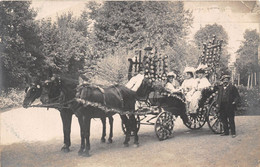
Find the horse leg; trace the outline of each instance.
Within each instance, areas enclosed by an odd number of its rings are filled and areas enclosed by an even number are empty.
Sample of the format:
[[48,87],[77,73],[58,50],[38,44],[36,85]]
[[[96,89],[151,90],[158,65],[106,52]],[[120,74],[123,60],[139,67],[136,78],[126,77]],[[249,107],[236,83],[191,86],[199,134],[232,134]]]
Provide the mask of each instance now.
[[72,114],[73,113],[65,109],[60,111],[60,115],[62,119],[63,127],[64,141],[64,145],[61,149],[61,151],[65,152],[69,152],[70,150],[69,148],[71,144],[70,138],[71,128]]
[[139,140],[137,132],[137,122],[135,116],[136,115],[130,115],[129,119],[130,119],[132,129],[131,127],[132,131],[133,129],[134,137],[134,144],[137,148],[139,145],[138,139]]
[[112,139],[113,135],[113,122],[114,120],[112,116],[109,116],[108,119],[109,119],[110,131],[108,142],[111,143],[114,141]]
[[101,140],[102,143],[105,143],[106,139],[105,140],[106,132],[106,117],[104,116],[105,117],[101,117],[101,119],[103,127],[102,135]]
[[85,127],[84,124],[84,116],[82,115],[77,117],[79,118],[78,119],[80,127],[81,142],[81,146],[78,152],[78,155],[82,155],[85,148],[85,136],[84,132],[85,134],[84,127]]
[[126,134],[124,143],[123,143],[125,147],[128,147],[129,145],[129,143],[128,143],[130,140],[131,129],[130,128],[129,121],[126,115],[120,115],[121,119],[122,119],[122,123],[125,124],[126,130]]
[[84,135],[85,133],[86,147],[83,153],[83,156],[88,157],[90,156],[89,152],[90,148],[90,144],[89,140],[90,132],[91,119],[90,116],[87,116],[84,120],[85,124],[84,122],[85,128],[84,127],[85,131]]

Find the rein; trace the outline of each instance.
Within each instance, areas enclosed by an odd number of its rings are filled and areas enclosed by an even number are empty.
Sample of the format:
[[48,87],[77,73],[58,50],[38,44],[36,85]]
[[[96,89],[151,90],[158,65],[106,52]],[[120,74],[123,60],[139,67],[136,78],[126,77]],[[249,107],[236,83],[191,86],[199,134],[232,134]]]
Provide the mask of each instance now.
[[45,107],[50,108],[57,108],[68,109],[71,107],[67,107],[63,106],[66,105],[74,101],[74,99],[71,100],[66,102],[61,104],[62,103],[56,103],[44,104],[32,105],[29,107],[38,107],[47,108]]
[[[67,109],[71,108],[69,107],[64,106],[74,101],[74,99],[71,100],[63,103],[56,102],[56,103],[41,104],[37,105],[32,105],[29,107],[40,107],[47,108],[45,107],[50,108],[58,108]],[[50,99],[50,101],[52,101],[57,100],[61,98],[63,101],[64,97],[62,91],[59,93],[61,94],[56,97]]]

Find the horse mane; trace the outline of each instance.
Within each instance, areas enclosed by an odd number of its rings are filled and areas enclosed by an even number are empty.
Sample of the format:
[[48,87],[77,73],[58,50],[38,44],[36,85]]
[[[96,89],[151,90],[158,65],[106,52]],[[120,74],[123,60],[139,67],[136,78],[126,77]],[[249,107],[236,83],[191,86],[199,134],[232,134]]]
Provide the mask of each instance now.
[[77,78],[70,76],[72,75],[66,75],[64,76],[58,76],[55,78],[58,82],[61,81],[61,89],[65,95],[65,99],[67,100],[71,100],[71,99],[75,98],[77,85],[78,85],[78,79],[75,79]]

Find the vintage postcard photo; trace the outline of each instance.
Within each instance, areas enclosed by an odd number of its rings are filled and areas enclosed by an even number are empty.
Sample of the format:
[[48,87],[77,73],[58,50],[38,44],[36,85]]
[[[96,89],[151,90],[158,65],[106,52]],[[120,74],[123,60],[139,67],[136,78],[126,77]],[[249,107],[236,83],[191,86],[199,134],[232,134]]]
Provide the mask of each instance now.
[[90,1],[86,0],[76,1],[63,0],[51,1],[35,0],[31,1],[0,1],[0,167],[81,167],[85,166],[110,167],[154,167],[158,166],[173,167],[224,167],[260,167],[260,35],[260,0],[244,1],[233,0],[227,1],[190,1],[186,0],[178,1]]

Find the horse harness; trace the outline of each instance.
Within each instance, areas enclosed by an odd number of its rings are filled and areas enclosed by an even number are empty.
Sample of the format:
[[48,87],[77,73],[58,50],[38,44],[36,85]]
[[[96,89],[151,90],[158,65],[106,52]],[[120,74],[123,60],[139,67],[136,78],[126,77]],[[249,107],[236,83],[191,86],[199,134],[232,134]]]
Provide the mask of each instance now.
[[[121,107],[124,108],[124,103],[122,95],[118,88],[114,85],[113,86],[117,92],[117,93],[119,96],[121,104]],[[97,86],[97,89],[102,93],[103,97],[103,104],[106,106],[107,105],[106,102],[105,90],[99,86]]]

